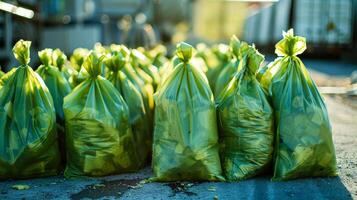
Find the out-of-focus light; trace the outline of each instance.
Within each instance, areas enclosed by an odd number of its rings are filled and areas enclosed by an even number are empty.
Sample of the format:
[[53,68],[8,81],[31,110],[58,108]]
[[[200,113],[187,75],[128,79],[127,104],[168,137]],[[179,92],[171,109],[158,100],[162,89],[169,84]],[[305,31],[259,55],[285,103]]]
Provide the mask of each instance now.
[[32,19],[34,15],[34,12],[32,10],[21,7],[15,6],[15,5],[0,1],[0,10],[1,10],[12,13],[16,15],[30,19]]

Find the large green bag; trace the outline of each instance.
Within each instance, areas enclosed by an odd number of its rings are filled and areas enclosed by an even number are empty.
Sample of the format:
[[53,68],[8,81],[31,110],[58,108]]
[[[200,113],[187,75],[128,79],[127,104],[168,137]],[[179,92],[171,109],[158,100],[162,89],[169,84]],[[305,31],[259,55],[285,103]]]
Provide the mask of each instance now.
[[53,49],[45,49],[37,53],[42,63],[42,65],[35,71],[40,75],[44,81],[50,92],[53,99],[55,110],[56,112],[57,130],[59,138],[59,143],[63,162],[65,159],[65,139],[64,124],[63,101],[64,97],[70,94],[71,88],[68,82],[64,76],[57,67],[52,66],[52,59]]
[[66,134],[67,156],[67,165],[64,173],[66,177],[89,176],[101,176],[137,170],[139,164],[133,136],[129,122],[129,113],[127,105],[115,87],[107,80],[100,76],[103,57],[99,57],[92,51],[84,60],[83,66],[90,75],[87,79],[75,88],[69,95],[65,97],[63,106],[65,116]]
[[273,155],[274,129],[273,112],[263,89],[255,78],[255,74],[260,64],[263,62],[264,58],[255,48],[243,43],[240,50],[242,51],[238,71],[217,99],[217,106],[219,118],[220,132],[221,158],[223,171],[227,180],[234,181],[246,179],[257,175],[267,171],[271,166]]
[[179,64],[177,65],[155,95],[155,103],[156,101],[153,153],[153,169],[155,177],[152,180],[161,181],[194,180],[208,180],[213,181],[222,180],[219,153],[218,137],[216,119],[216,112],[212,93],[209,86],[207,79],[199,66],[194,66],[190,61],[192,55],[193,47],[185,43],[180,43],[177,47],[177,55],[180,60]]
[[296,56],[302,53],[306,48],[306,43],[305,38],[292,35],[294,31],[290,30],[284,34],[284,38],[276,44],[276,53],[279,57],[270,66],[265,72],[261,78],[261,83],[271,97],[274,110],[277,128],[275,165],[273,180],[285,180],[305,177],[328,176],[336,176],[336,161],[331,128],[327,111],[323,100],[315,84],[301,60]]
[[114,52],[104,60],[105,64],[109,70],[107,74],[107,79],[114,85],[121,95],[127,104],[129,109],[130,117],[130,123],[132,127],[135,140],[136,146],[139,156],[140,162],[140,166],[145,166],[151,153],[152,143],[152,133],[150,129],[151,125],[147,123],[151,122],[150,121],[147,114],[145,110],[144,102],[142,96],[140,92],[121,70],[122,70],[125,65],[127,61],[124,55],[120,52]]
[[240,52],[240,48],[242,44],[246,44],[245,43],[238,40],[235,36],[232,36],[230,43],[230,51],[234,58],[232,59],[230,63],[226,64],[224,68],[220,71],[218,76],[216,79],[214,86],[215,89],[214,92],[215,97],[219,96],[220,94],[227,85],[229,82],[233,77],[239,65]]
[[0,179],[17,178],[27,178],[54,175],[59,171],[60,156],[57,139],[55,110],[51,95],[41,77],[31,69],[28,65],[30,61],[29,53],[31,42],[20,40],[15,45],[13,49],[14,54],[20,65],[16,70],[12,71],[0,91]]

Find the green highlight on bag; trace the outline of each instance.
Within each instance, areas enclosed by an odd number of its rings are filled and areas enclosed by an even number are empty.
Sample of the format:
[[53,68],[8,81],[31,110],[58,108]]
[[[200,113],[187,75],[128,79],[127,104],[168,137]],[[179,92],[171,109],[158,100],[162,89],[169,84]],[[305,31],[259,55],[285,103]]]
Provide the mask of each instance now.
[[255,74],[258,68],[265,58],[254,48],[245,43],[241,45],[242,53],[242,58],[239,63],[238,71],[234,75],[232,79],[216,100],[218,113],[218,122],[220,129],[221,161],[224,174],[228,181],[236,181],[250,178],[265,172],[270,169],[273,156],[274,128],[273,111],[263,90],[259,83],[255,78]]
[[29,41],[20,40],[15,45],[13,49],[14,56],[20,63],[19,67],[15,68],[5,75],[6,77],[0,90],[0,179],[17,179],[56,175],[59,169],[60,156],[57,139],[55,110],[51,94],[40,76],[32,70],[29,65],[30,59],[29,54],[31,42]]
[[103,176],[107,175],[134,171],[138,169],[140,164],[136,150],[134,138],[130,125],[130,119],[128,106],[116,88],[107,80],[100,75],[101,71],[103,56],[99,56],[94,52],[90,52],[83,62],[83,68],[87,71],[89,75],[86,80],[76,87],[69,95],[65,97],[63,107],[65,116],[66,130],[67,160],[67,164],[64,175],[68,177],[97,176]]
[[184,43],[177,44],[176,56],[179,58],[178,63],[165,80],[155,95],[155,120],[153,150],[153,166],[154,176],[153,181],[201,180],[217,181],[225,179],[221,175],[221,168],[219,154],[218,135],[216,121],[216,112],[212,93],[205,75],[199,67],[192,64],[191,59],[194,50],[191,45]]
[[304,37],[294,36],[292,29],[283,34],[284,38],[276,44],[276,53],[279,57],[266,68],[260,79],[261,84],[268,93],[271,98],[275,114],[277,132],[275,144],[276,151],[275,160],[274,175],[273,180],[285,180],[308,177],[336,176],[336,160],[334,147],[332,139],[332,132],[328,115],[324,101],[303,63],[297,56],[302,53],[306,48],[306,42]]

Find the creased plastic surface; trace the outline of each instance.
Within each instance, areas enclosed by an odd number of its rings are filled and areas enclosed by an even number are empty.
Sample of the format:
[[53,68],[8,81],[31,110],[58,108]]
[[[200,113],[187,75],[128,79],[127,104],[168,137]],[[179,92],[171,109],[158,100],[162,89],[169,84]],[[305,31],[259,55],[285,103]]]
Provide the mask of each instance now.
[[149,122],[148,116],[145,110],[144,102],[142,96],[140,92],[121,70],[122,70],[125,65],[127,61],[124,55],[120,52],[113,52],[113,54],[105,59],[105,65],[108,67],[109,71],[107,75],[107,78],[114,86],[119,92],[127,104],[129,109],[130,117],[130,124],[131,124],[135,140],[135,146],[137,150],[141,164],[139,165],[142,167],[146,165],[150,155],[151,155],[152,141],[152,134]]
[[331,128],[325,104],[316,86],[304,65],[297,55],[302,53],[306,48],[305,38],[294,36],[291,30],[284,34],[284,39],[277,43],[276,48],[276,52],[280,57],[273,62],[266,71],[261,78],[261,84],[268,92],[271,97],[275,113],[277,128],[275,166],[273,180],[284,180],[307,177],[322,176],[336,176],[336,161]]
[[16,178],[28,178],[54,175],[58,172],[60,160],[57,139],[55,111],[51,95],[42,79],[27,65],[30,61],[29,54],[30,42],[21,40],[14,45],[13,51],[16,58],[20,63],[20,66],[10,72],[3,86],[0,90],[0,179]]
[[217,100],[218,118],[218,122],[220,126],[220,134],[221,156],[222,168],[225,176],[228,181],[235,181],[249,178],[267,171],[270,167],[273,156],[274,128],[273,115],[273,111],[267,99],[266,95],[255,77],[255,73],[264,58],[263,56],[252,47],[248,47],[247,44],[243,44],[248,48],[240,62],[239,71],[234,76]]
[[89,73],[89,77],[72,91],[64,100],[64,109],[66,128],[67,164],[64,175],[67,177],[86,176],[102,176],[112,174],[137,170],[139,164],[134,144],[134,140],[129,121],[129,113],[127,105],[115,87],[107,80],[100,76],[100,70],[102,61],[102,57],[98,57],[93,51],[85,58],[83,66]]
[[213,96],[204,73],[197,67],[192,65],[189,61],[193,50],[192,46],[182,43],[177,46],[177,55],[180,60],[179,63],[170,74],[160,88],[155,97],[156,104],[153,152],[153,168],[155,177],[152,180],[161,181],[192,180],[208,180],[212,181],[223,180],[221,176],[221,168],[219,154],[218,138],[216,120],[216,113],[214,105]]

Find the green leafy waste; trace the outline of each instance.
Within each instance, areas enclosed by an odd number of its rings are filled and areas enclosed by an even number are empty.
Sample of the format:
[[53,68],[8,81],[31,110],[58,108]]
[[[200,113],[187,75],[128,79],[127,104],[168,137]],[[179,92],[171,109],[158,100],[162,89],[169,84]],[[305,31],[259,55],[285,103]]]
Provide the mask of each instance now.
[[56,175],[59,169],[60,156],[57,139],[55,110],[51,94],[40,76],[32,70],[29,64],[30,60],[29,53],[31,42],[20,40],[14,45],[13,52],[20,65],[5,75],[7,79],[2,79],[3,85],[0,90],[0,179],[16,179]]
[[193,51],[193,47],[185,43],[181,43],[177,45],[176,55],[179,59],[178,64],[173,70],[160,87],[155,96],[156,107],[155,108],[155,120],[153,150],[153,161],[154,181],[200,180],[218,181],[224,179],[221,175],[221,167],[219,153],[218,137],[216,119],[216,112],[213,99],[213,95],[210,89],[207,79],[199,66],[194,66],[190,61]]
[[224,174],[227,180],[234,181],[250,178],[265,172],[270,168],[273,156],[274,128],[273,111],[264,92],[259,83],[255,78],[255,74],[258,68],[265,58],[253,47],[243,43],[240,48],[241,56],[239,66],[234,76],[227,86],[216,100],[219,119],[218,122],[220,129],[221,161]]
[[129,111],[127,105],[118,91],[108,80],[100,76],[103,56],[99,57],[95,52],[92,52],[84,59],[83,66],[88,73],[89,77],[74,89],[69,95],[65,97],[63,107],[65,116],[66,132],[67,158],[67,164],[64,175],[68,177],[95,176],[103,176],[107,175],[134,171],[138,169],[140,164],[135,146],[134,139],[129,120]]
[[305,38],[293,35],[293,30],[289,30],[288,32],[283,34],[284,38],[276,44],[276,53],[279,57],[273,62],[268,65],[260,75],[260,82],[271,98],[275,114],[277,132],[275,144],[276,151],[275,160],[274,175],[273,180],[284,180],[307,177],[336,176],[336,160],[331,128],[329,119],[325,104],[314,82],[311,78],[306,68],[302,62],[297,56],[302,53],[306,48],[306,43]]

